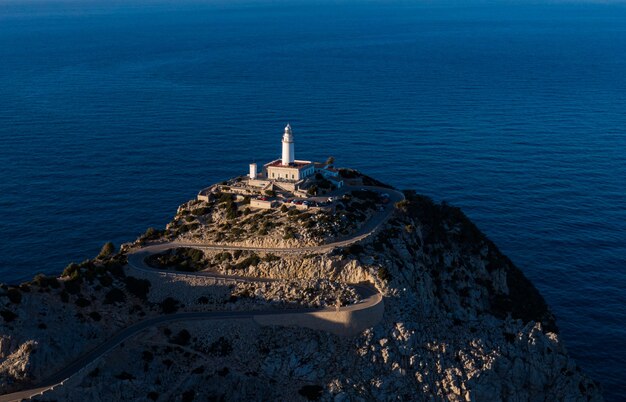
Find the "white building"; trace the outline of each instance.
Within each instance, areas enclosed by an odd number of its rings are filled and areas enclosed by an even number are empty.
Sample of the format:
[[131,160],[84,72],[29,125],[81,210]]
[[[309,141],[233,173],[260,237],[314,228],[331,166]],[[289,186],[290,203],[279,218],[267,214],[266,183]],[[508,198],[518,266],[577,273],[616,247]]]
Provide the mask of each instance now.
[[343,186],[343,181],[339,175],[339,172],[331,166],[323,163],[295,159],[295,146],[294,137],[291,126],[289,124],[285,127],[282,139],[282,153],[281,158],[272,161],[263,165],[263,170],[259,172],[257,163],[250,163],[247,185],[258,189],[262,192],[273,190],[279,190],[291,192],[302,196],[306,196],[306,190],[316,182],[315,177],[322,177],[331,182],[332,186],[339,188]]
[[315,173],[315,167],[312,161],[298,160],[295,159],[295,150],[293,133],[289,123],[285,128],[282,140],[282,158],[275,160],[264,165],[265,174],[267,179],[271,180],[286,181],[291,181],[296,182],[304,179]]

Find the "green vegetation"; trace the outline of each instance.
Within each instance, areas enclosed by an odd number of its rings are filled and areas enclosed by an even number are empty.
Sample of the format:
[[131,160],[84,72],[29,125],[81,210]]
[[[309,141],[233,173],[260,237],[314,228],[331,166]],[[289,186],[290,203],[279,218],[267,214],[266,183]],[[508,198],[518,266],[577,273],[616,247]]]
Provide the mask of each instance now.
[[100,252],[97,257],[97,258],[102,259],[112,256],[115,252],[115,247],[112,242],[108,242],[103,245],[103,246]]
[[150,281],[143,279],[139,279],[131,276],[127,276],[124,280],[126,286],[126,290],[133,295],[142,300],[147,300],[147,296],[151,285]]
[[218,253],[215,257],[215,259],[218,263],[231,261],[233,257],[230,253],[225,251],[225,252]]
[[350,245],[342,250],[342,254],[346,256],[349,255],[359,256],[360,255],[365,251],[364,247],[362,245],[354,243]]
[[4,320],[4,321],[8,323],[14,321],[18,316],[18,315],[11,311],[6,309],[1,311],[0,310],[0,315]]
[[207,264],[204,257],[204,253],[200,250],[191,248],[177,248],[162,252],[162,253],[151,255],[146,259],[146,263],[153,268],[166,269],[172,268],[178,271],[189,272],[193,272],[202,270],[206,268]]
[[264,256],[263,261],[266,262],[271,262],[280,261],[281,259],[280,257],[273,254],[268,254]]
[[79,293],[81,289],[81,286],[82,278],[78,277],[78,278],[67,280],[63,283],[64,290],[69,294],[75,295]]
[[178,311],[179,305],[179,301],[173,298],[169,297],[165,299],[160,303],[160,305],[161,309],[164,314],[172,314]]
[[63,270],[62,275],[62,277],[68,277],[72,279],[77,277],[79,274],[80,267],[75,263],[71,263]]
[[293,239],[296,237],[294,231],[294,229],[290,227],[286,227],[284,232],[283,239],[286,240]]
[[341,168],[337,170],[339,170],[339,174],[341,178],[348,179],[355,179],[359,177],[362,177],[362,174],[356,170],[353,169]]
[[308,400],[312,401],[316,401],[320,399],[323,393],[323,387],[319,385],[304,385],[298,392],[299,394]]
[[120,380],[132,380],[137,379],[133,375],[125,371],[124,371],[119,374],[115,375],[115,379],[116,378]]
[[392,278],[392,276],[386,267],[379,267],[377,273],[378,278],[383,281],[386,282],[390,281]]
[[80,297],[75,300],[75,305],[81,308],[87,307],[87,306],[91,305],[91,302],[85,298],[84,297]]
[[169,340],[170,343],[176,344],[181,346],[185,346],[188,345],[191,339],[191,334],[185,329],[183,329],[176,335]]
[[[406,199],[402,203],[402,208],[408,216],[420,223],[423,243],[422,247],[432,251],[438,244],[448,244],[453,240],[458,242],[464,254],[470,255],[480,253],[484,248],[488,250],[486,267],[488,271],[503,270],[506,274],[507,286],[510,290],[508,295],[496,293],[490,281],[485,281],[490,293],[490,305],[492,314],[500,318],[505,318],[509,313],[513,319],[520,319],[524,322],[535,321],[541,322],[545,330],[554,332],[558,331],[554,318],[543,298],[532,284],[514,264],[505,256],[501,253],[493,242],[487,238],[461,210],[444,202],[437,204],[430,198],[418,195],[413,191],[404,191]],[[438,273],[436,268],[432,273],[435,279]]]
[[165,230],[158,230],[152,227],[151,227],[146,230],[146,231],[139,239],[139,243],[142,244],[147,241],[157,240],[166,234]]
[[212,209],[209,207],[201,207],[191,211],[192,214],[198,216],[202,216],[211,213]]
[[261,258],[256,254],[253,254],[241,261],[231,266],[231,268],[237,270],[246,269],[251,266],[256,266],[261,262]]
[[207,347],[207,354],[214,356],[224,357],[230,355],[233,349],[231,344],[229,340],[228,340],[223,337],[221,337]]
[[14,288],[9,288],[6,293],[6,295],[11,303],[16,304],[20,304],[22,299],[22,295],[21,291],[17,288],[12,287]]
[[126,295],[123,291],[118,288],[114,287],[106,293],[105,297],[104,304],[111,304],[124,302],[126,299]]

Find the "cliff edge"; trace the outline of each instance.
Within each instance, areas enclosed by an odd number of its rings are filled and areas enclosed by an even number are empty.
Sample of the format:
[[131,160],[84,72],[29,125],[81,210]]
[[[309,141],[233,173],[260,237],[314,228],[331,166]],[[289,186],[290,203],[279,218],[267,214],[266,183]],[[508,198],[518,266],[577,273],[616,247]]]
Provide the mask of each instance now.
[[[76,265],[57,278],[42,277],[21,286],[2,286],[0,333],[0,388],[6,393],[33,386],[130,325],[149,319],[181,312],[243,314],[232,319],[211,318],[163,322],[148,326],[115,346],[55,388],[42,393],[36,400],[102,401],[117,400],[311,400],[334,401],[386,400],[515,401],[602,401],[599,385],[587,377],[569,356],[560,341],[554,316],[538,291],[516,266],[457,208],[405,190],[403,199],[387,207],[358,187],[344,193],[341,209],[291,212],[296,208],[278,208],[272,211],[253,211],[225,196],[209,202],[192,201],[183,205],[165,231],[152,230],[132,245]],[[295,319],[278,325],[253,320],[245,311],[277,311],[324,308],[342,308],[360,302],[357,283],[372,283],[384,301],[384,311],[377,323],[350,337],[298,326]],[[169,242],[176,245],[146,259],[155,272],[135,270],[126,258],[144,247]],[[201,248],[209,239],[234,248]],[[387,211],[391,212],[374,227],[368,227],[368,221]],[[358,241],[350,242],[350,235],[361,231]],[[232,278],[221,283],[214,278]]]

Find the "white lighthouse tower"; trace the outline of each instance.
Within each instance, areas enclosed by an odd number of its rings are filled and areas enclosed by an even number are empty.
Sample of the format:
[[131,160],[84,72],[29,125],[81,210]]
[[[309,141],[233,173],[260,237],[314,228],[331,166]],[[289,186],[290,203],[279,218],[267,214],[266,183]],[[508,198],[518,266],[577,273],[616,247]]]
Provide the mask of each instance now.
[[282,140],[282,165],[286,166],[293,164],[295,159],[294,156],[294,143],[293,136],[290,124],[285,127],[284,134]]

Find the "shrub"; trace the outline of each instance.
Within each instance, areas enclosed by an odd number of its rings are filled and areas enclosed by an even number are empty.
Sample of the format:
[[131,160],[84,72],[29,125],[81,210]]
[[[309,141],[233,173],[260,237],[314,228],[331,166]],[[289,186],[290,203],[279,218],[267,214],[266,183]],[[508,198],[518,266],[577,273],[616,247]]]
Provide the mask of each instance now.
[[94,311],[94,312],[89,313],[89,317],[93,319],[95,322],[100,321],[102,317],[101,316],[99,313]]
[[351,169],[341,168],[340,170],[339,168],[339,173],[342,178],[351,179],[361,177],[362,175],[361,173],[353,169]]
[[232,255],[228,252],[224,251],[226,252],[222,252],[216,255],[215,258],[218,262],[231,261],[232,259]]
[[146,362],[152,362],[154,359],[154,354],[150,351],[149,350],[145,350],[142,354],[142,359]]
[[2,310],[1,312],[0,310],[0,315],[4,320],[6,323],[14,321],[18,316],[16,314],[9,310]]
[[81,308],[89,306],[91,303],[89,300],[83,297],[78,297],[75,302],[76,306],[81,307]]
[[147,300],[147,296],[149,292],[151,284],[149,280],[144,279],[140,279],[130,276],[129,276],[124,279],[124,282],[129,293],[130,293],[142,300]]
[[107,275],[102,275],[98,277],[98,279],[100,283],[103,287],[107,287],[111,286],[113,281],[111,277]]
[[76,279],[72,279],[64,281],[63,286],[64,284],[64,290],[68,293],[74,295],[79,293],[81,288],[81,282],[80,278],[74,278]]
[[162,312],[166,314],[170,314],[174,313],[179,310],[178,309],[179,302],[175,299],[168,297],[161,302],[160,305]]
[[186,390],[188,391],[183,392],[182,397],[182,402],[191,402],[194,400],[195,396],[195,391],[191,390]]
[[112,259],[105,261],[104,266],[106,270],[116,277],[121,278],[125,277],[123,266],[128,262],[126,256],[118,256]]
[[191,334],[185,329],[183,329],[175,336],[170,340],[171,343],[179,345],[184,346],[188,345],[191,338]]
[[378,270],[377,275],[380,280],[387,282],[391,280],[392,278],[392,276],[389,271],[386,267],[379,267]]
[[287,205],[283,204],[280,209],[281,212],[284,213],[288,211],[288,209]]
[[209,207],[201,207],[191,211],[191,213],[197,216],[201,216],[209,214],[211,212],[211,208]]
[[205,371],[205,367],[203,366],[198,366],[200,367],[196,367],[193,371],[192,369],[192,374],[203,374]]
[[283,237],[284,240],[294,239],[295,237],[295,235],[292,228],[288,227],[285,230]]
[[344,249],[343,255],[353,255],[357,256],[363,253],[364,251],[364,247],[358,244],[353,244]]
[[244,269],[249,267],[258,265],[261,261],[260,257],[256,254],[253,254],[240,262],[232,266],[233,269]]
[[79,269],[80,269],[79,265],[74,263],[70,263],[63,271],[61,276],[66,277],[75,278],[79,273]]
[[41,274],[38,274],[34,277],[33,282],[36,286],[38,286],[42,288],[46,288],[50,287],[55,289],[59,287],[60,285],[56,277],[49,277],[45,275],[40,273]]
[[65,290],[64,290],[59,293],[61,301],[65,303],[69,302],[69,295],[67,291]]
[[123,302],[126,300],[126,296],[124,292],[118,288],[113,287],[105,296],[104,304],[111,304],[119,302]]
[[263,261],[268,262],[273,262],[281,260],[281,258],[280,257],[270,253],[271,254],[267,254],[263,259]]
[[224,357],[230,355],[233,349],[231,343],[225,337],[220,337],[219,339],[209,345],[207,349],[207,353],[214,356]]
[[112,242],[108,242],[103,245],[103,246],[99,254],[98,253],[98,258],[103,259],[112,255],[115,251],[115,247]]
[[317,385],[305,385],[297,392],[301,395],[307,399],[312,401],[319,400],[321,397],[323,392],[323,388],[321,386]]
[[151,400],[156,401],[158,400],[160,394],[159,393],[155,391],[152,391],[147,394],[147,398]]
[[17,288],[10,288],[7,292],[6,294],[10,302],[14,304],[20,304],[20,303],[22,299],[22,295],[21,291]]
[[133,375],[125,371],[124,371],[119,374],[115,375],[115,378],[122,380],[134,380],[135,378]]
[[219,204],[227,202],[232,202],[233,198],[234,197],[230,194],[226,193],[221,193],[218,198],[218,202]]
[[396,208],[401,210],[406,211],[408,210],[409,203],[410,202],[406,199],[399,201],[394,204]]
[[227,219],[233,219],[237,218],[238,214],[237,211],[238,213],[237,205],[233,202],[231,201],[230,203],[226,204],[226,209],[227,213],[226,215]]

